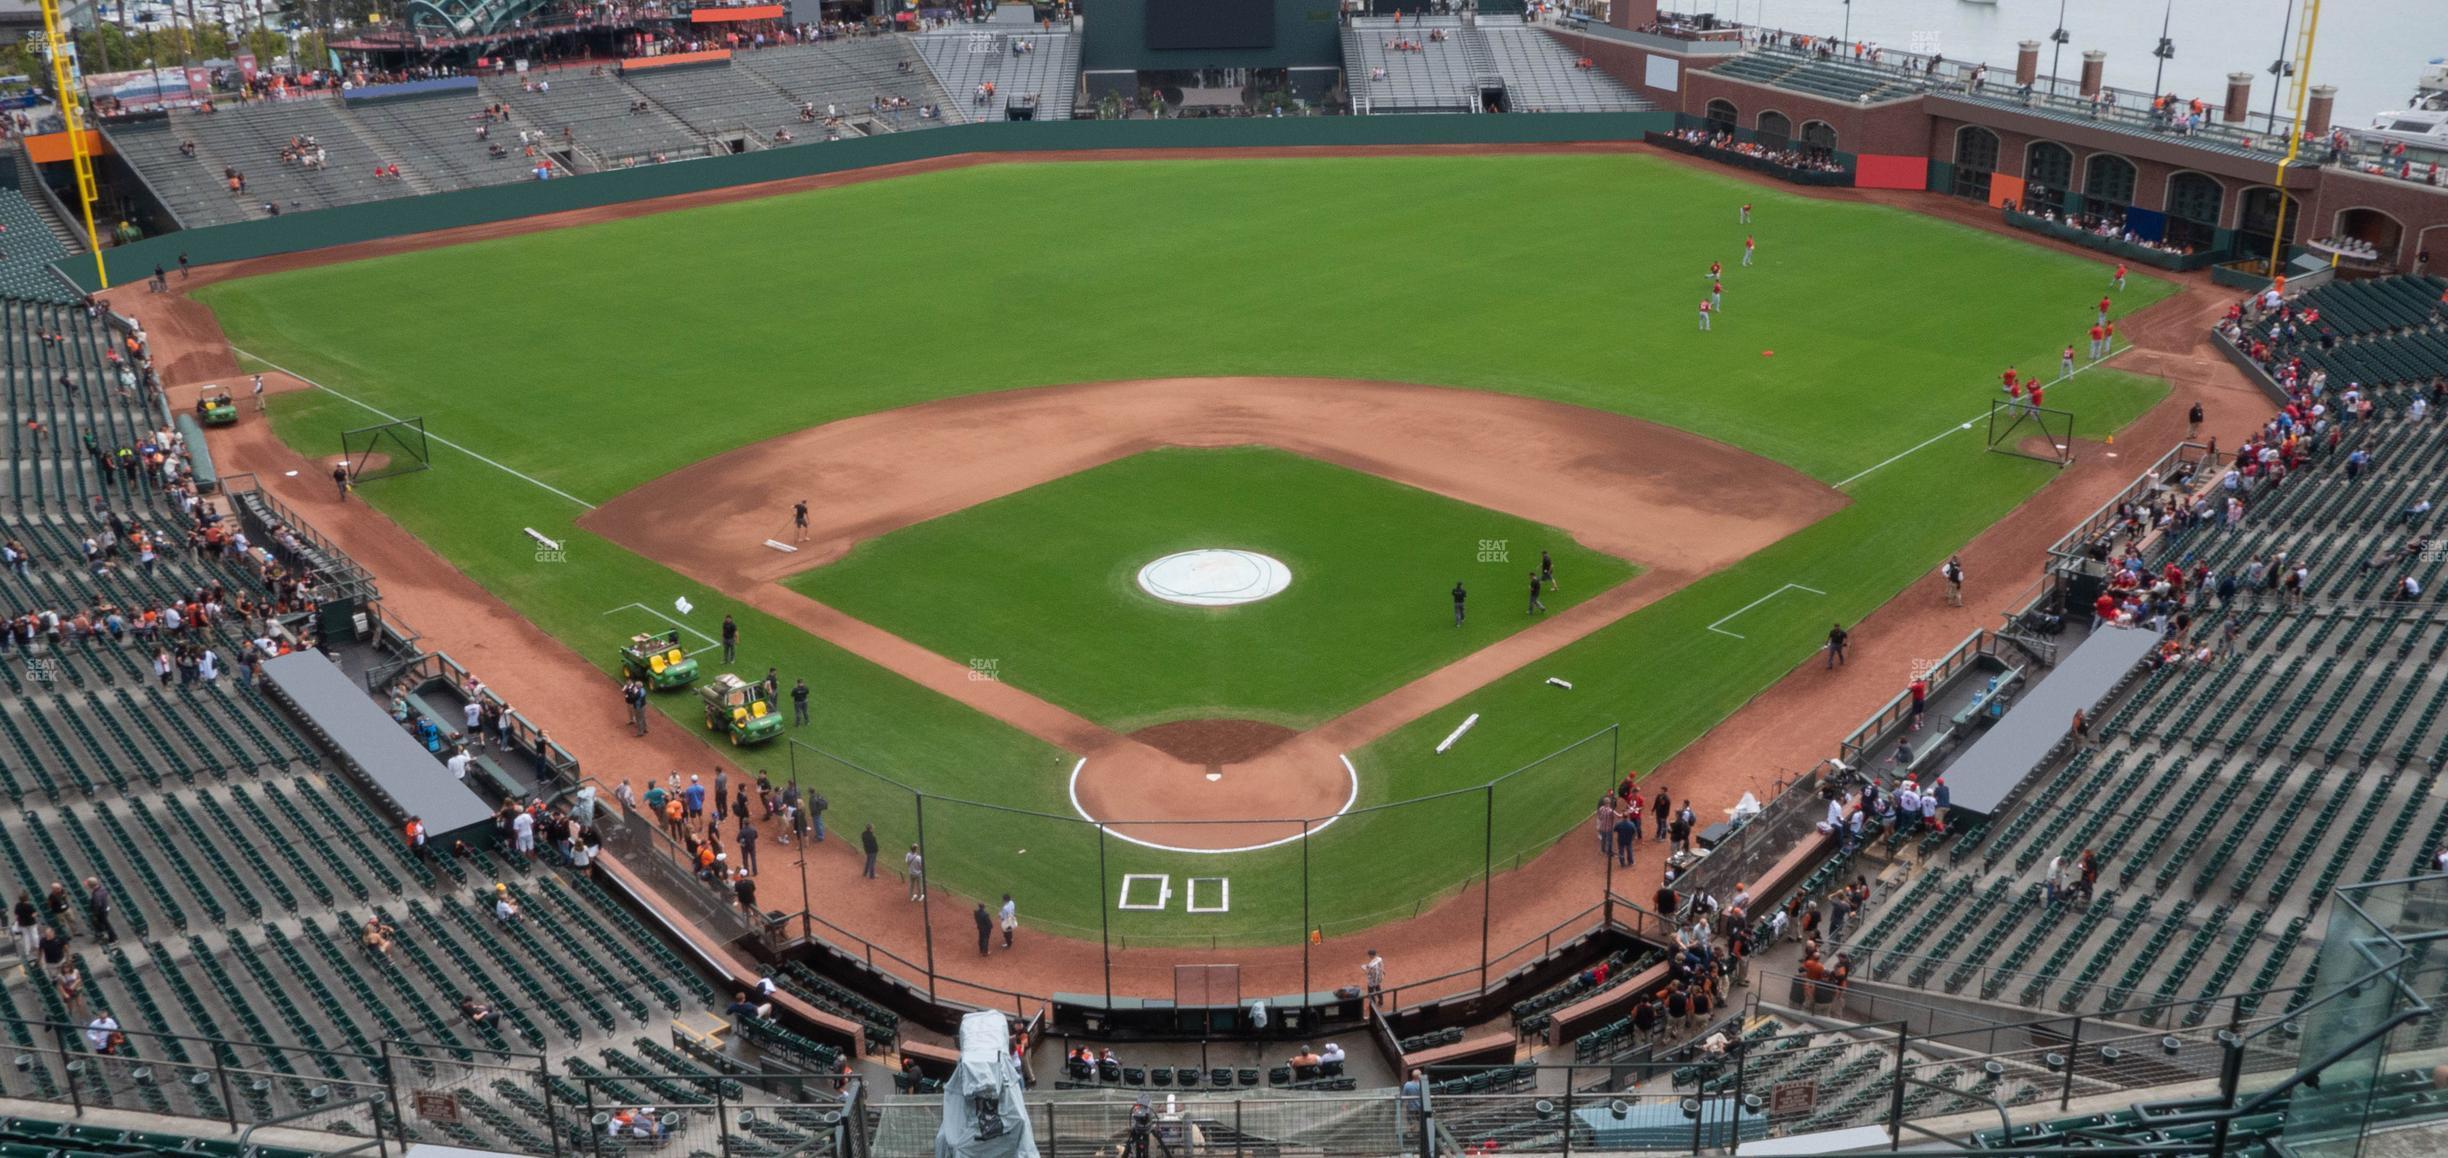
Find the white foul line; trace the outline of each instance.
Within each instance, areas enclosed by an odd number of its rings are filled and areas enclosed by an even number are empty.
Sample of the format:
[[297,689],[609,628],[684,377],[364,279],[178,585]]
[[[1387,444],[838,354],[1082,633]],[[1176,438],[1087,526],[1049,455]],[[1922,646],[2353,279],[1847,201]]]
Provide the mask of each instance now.
[[[1986,416],[1986,411],[1917,444],[1834,485],[1835,489],[1843,489],[1875,472],[1895,463],[1953,434],[1970,429],[1972,423]],[[2136,348],[2129,344],[2123,348],[2111,351],[2106,357],[2077,367],[2073,374],[2063,375],[2043,386],[2051,386],[2098,366],[2120,354]]]
[[631,603],[614,608],[602,614],[606,617],[633,609],[653,615],[680,630],[686,631],[705,641],[708,646],[697,650],[701,652],[710,651],[718,641],[714,637],[709,635],[641,603]]
[[1720,625],[1764,603],[1789,589],[1797,589],[1816,595],[1826,596],[1826,592],[1795,583],[1787,583],[1756,600],[1708,625],[1706,630],[1739,639],[1748,638],[1739,634],[1723,630]]
[[[428,431],[427,438],[448,447],[589,510],[596,509],[595,505],[454,442]],[[399,418],[356,398],[342,393],[301,374],[237,347],[231,346],[233,352],[255,360],[271,368],[368,411],[387,421],[398,422]]]

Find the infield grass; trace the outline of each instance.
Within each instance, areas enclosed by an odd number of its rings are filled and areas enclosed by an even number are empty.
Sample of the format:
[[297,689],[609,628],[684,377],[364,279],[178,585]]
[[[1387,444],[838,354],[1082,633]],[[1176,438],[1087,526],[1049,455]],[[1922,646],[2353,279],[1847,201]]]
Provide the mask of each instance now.
[[[713,453],[831,419],[980,390],[1192,374],[1351,377],[1499,390],[1648,418],[1722,440],[1844,486],[1852,506],[1353,755],[1365,805],[1478,783],[1615,722],[1626,769],[1652,768],[1812,652],[1831,621],[1857,621],[2047,482],[2052,466],[1990,453],[1955,424],[1982,414],[2003,365],[2044,369],[2089,323],[2108,265],[1896,210],[1803,197],[1641,156],[1441,157],[988,165],[223,283],[202,291],[237,346],[594,503]],[[1069,756],[573,528],[577,505],[436,444],[433,471],[369,484],[362,495],[546,629],[607,668],[617,640],[653,624],[610,609],[689,598],[701,627],[737,614],[746,672],[773,665],[820,688],[817,725],[794,733],[911,785],[1062,817]],[[1307,898],[1318,923],[1348,929],[1450,887],[1478,868],[1475,856],[1414,854],[1478,848],[1480,819],[1455,809],[1339,825],[1315,850],[1369,870],[1315,875]],[[1094,933],[1100,922],[1094,840],[1054,819],[1024,846],[992,823],[965,840],[927,806],[937,885],[987,895],[1014,888],[1035,927]],[[1297,858],[1283,850],[1201,861],[1235,880],[1231,915],[1133,917],[1145,935],[1231,939],[1297,930]],[[1577,767],[1499,814],[1503,849],[1521,857],[1578,822],[1610,769]],[[2100,369],[2050,390],[2090,439],[2119,428],[2164,394],[2159,383]],[[830,766],[821,776],[843,830],[873,818],[888,848],[914,835],[906,790]],[[307,454],[327,455],[367,411],[321,392],[273,399],[278,431]],[[1693,332],[1709,261],[1726,262],[1727,306],[1711,335]],[[1756,203],[1759,265],[1742,269],[1735,205]],[[2139,276],[2117,298],[2121,313],[2167,296],[2169,284]],[[536,564],[524,526],[567,542],[568,564]],[[1790,582],[1828,593],[1780,595],[1741,613],[1730,637],[1705,628]],[[1446,757],[1427,750],[1469,712],[1482,722]],[[1118,873],[1179,859],[1136,851],[1111,866]],[[618,754],[578,753],[591,770],[619,779]],[[975,206],[1060,206],[1059,214],[968,213]],[[1547,674],[1576,682],[1569,696],[1540,687]]]
[[[1629,578],[1636,569],[1621,559],[1583,548],[1559,530],[1283,451],[1167,448],[1137,455],[869,540],[839,562],[794,577],[787,585],[962,663],[981,661],[999,677],[1121,733],[1185,718],[1255,719],[1304,730],[1529,625],[1526,583],[1542,548],[1551,551],[1563,589],[1541,599],[1555,613]],[[1164,602],[1137,587],[1138,568],[1163,555],[1206,547],[1240,548],[1271,555],[1292,571],[1292,585],[1262,602],[1204,609]],[[1476,590],[1475,613],[1460,629],[1451,624],[1449,587],[1459,580]]]

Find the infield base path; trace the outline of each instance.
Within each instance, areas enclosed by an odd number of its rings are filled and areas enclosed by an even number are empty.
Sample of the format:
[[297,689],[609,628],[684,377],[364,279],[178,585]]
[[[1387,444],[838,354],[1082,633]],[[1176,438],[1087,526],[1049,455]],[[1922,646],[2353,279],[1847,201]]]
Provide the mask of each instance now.
[[[1123,381],[981,393],[837,421],[750,445],[691,465],[624,494],[579,519],[581,526],[1087,760],[1073,787],[1078,809],[1127,835],[1179,847],[1235,850],[1300,835],[1299,820],[1333,817],[1353,800],[1344,754],[1756,551],[1844,506],[1844,496],[1794,469],[1671,427],[1575,406],[1483,391],[1340,379],[1230,377]],[[1195,763],[1105,728],[1006,683],[974,680],[968,667],[778,584],[784,577],[835,560],[862,541],[1154,448],[1267,445],[1563,529],[1583,545],[1643,564],[1643,574],[1400,687],[1313,730],[1229,764]],[[792,554],[764,545],[787,534],[791,504],[802,498],[812,508],[808,539]],[[1442,617],[1442,575],[1412,594],[1427,616]]]

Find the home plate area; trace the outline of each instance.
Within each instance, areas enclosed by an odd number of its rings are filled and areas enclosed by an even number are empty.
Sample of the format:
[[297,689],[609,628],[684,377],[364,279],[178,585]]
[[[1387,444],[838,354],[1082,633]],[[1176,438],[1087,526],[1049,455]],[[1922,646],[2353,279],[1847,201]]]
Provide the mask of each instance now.
[[[1124,873],[1116,908],[1128,911],[1164,911],[1169,908],[1173,895],[1171,874]],[[1226,913],[1230,911],[1230,878],[1216,876],[1185,877],[1184,911],[1188,913]]]

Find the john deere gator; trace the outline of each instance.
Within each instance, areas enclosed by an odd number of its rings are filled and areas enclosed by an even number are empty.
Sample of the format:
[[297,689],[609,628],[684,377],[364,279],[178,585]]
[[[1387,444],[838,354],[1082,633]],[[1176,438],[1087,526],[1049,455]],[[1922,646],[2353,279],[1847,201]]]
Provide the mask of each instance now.
[[239,412],[228,390],[217,386],[208,386],[200,393],[196,406],[198,419],[204,426],[213,427],[233,425],[238,421]]
[[726,731],[733,746],[744,746],[771,740],[782,732],[784,724],[773,703],[767,699],[761,684],[744,681],[735,674],[725,672],[699,690],[705,701],[707,728],[712,731]]
[[638,679],[654,690],[682,689],[694,682],[698,671],[695,661],[687,657],[679,643],[679,632],[673,631],[667,637],[650,634],[636,634],[619,652],[624,678]]

